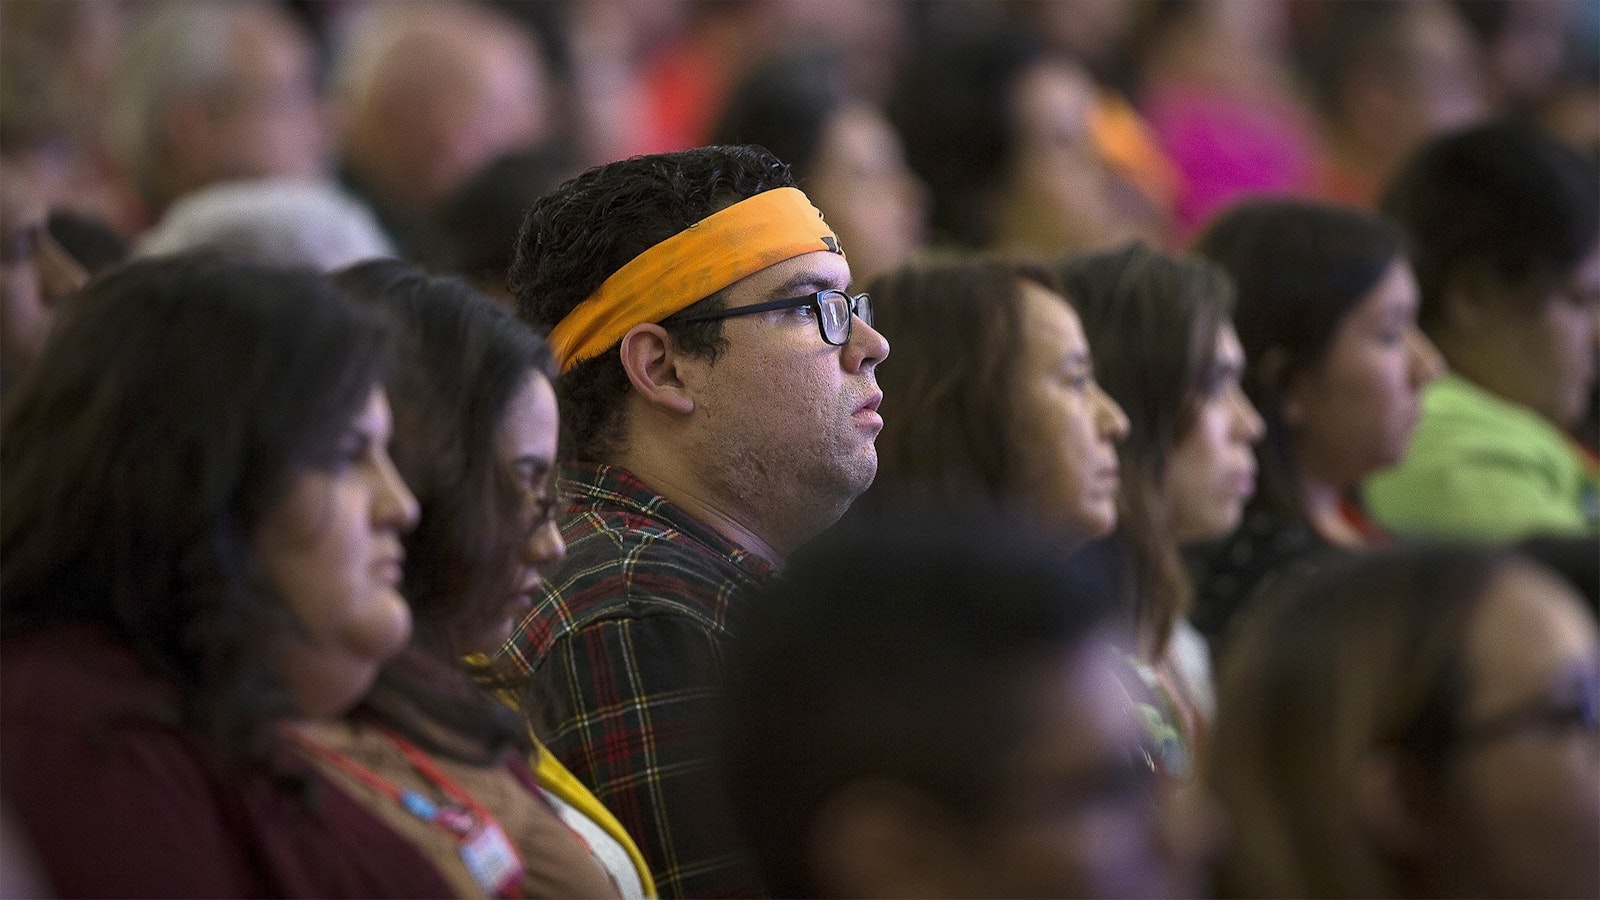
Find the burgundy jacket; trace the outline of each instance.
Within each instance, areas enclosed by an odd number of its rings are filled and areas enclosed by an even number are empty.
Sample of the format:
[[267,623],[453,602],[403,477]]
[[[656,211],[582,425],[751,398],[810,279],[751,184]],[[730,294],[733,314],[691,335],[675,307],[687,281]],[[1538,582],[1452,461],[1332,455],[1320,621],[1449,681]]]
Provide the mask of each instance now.
[[260,773],[223,776],[205,762],[197,734],[177,722],[178,688],[148,671],[131,652],[100,627],[75,625],[46,628],[0,642],[0,797],[32,849],[48,888],[63,897],[236,897],[240,896],[441,897],[451,893],[444,879],[414,847],[303,763],[298,770],[314,784],[310,792],[284,785]]

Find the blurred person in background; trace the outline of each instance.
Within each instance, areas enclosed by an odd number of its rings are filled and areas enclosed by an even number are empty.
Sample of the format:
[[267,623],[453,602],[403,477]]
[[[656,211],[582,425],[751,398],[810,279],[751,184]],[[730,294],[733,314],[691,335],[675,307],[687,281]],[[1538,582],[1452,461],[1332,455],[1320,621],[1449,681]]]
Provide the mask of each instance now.
[[315,47],[300,24],[274,3],[176,0],[146,6],[127,37],[112,73],[105,137],[123,178],[143,201],[142,230],[179,198],[204,186],[233,179],[281,176],[315,179],[329,174],[330,137],[317,84]]
[[1381,191],[1407,157],[1429,138],[1476,124],[1489,114],[1484,67],[1476,42],[1454,6],[1439,0],[1371,0],[1326,4],[1322,17],[1310,27],[1301,53],[1310,94],[1321,115],[1325,158],[1313,194],[1325,200],[1375,211]]
[[1449,364],[1452,373],[1425,390],[1422,417],[1412,449],[1400,466],[1373,479],[1366,487],[1367,505],[1377,521],[1399,532],[1484,540],[1518,539],[1534,535],[1584,535],[1600,535],[1600,459],[1569,434],[1592,410],[1600,352],[1600,182],[1593,167],[1548,135],[1529,125],[1504,122],[1441,138],[1425,146],[1398,175],[1385,200],[1386,210],[1410,235],[1421,291],[1423,324]]
[[1081,316],[1101,385],[1129,417],[1129,436],[1119,445],[1120,473],[1116,532],[1108,539],[1136,640],[1135,667],[1180,741],[1186,758],[1203,746],[1215,710],[1209,652],[1188,618],[1193,591],[1180,552],[1181,547],[1225,537],[1237,528],[1256,484],[1253,445],[1261,439],[1265,426],[1241,388],[1246,359],[1231,320],[1234,297],[1233,280],[1217,265],[1197,257],[1168,255],[1137,244],[1120,249],[1064,259],[1055,264],[1061,287]]
[[1065,558],[1058,542],[1031,523],[1004,522],[941,504],[860,521],[797,554],[778,583],[751,610],[747,629],[732,651],[724,707],[723,772],[769,892],[780,897],[1141,897],[1194,896],[1204,883],[1211,824],[1192,806],[1162,803],[1138,721],[1120,684],[1113,591]]
[[431,0],[421,3],[381,4],[366,10],[336,60],[332,86],[343,139],[341,175],[347,186],[371,205],[400,249],[408,254],[416,252],[427,215],[477,172],[502,154],[530,147],[556,130],[550,79],[541,47],[521,24],[493,9],[463,0]]
[[328,272],[368,259],[395,256],[395,251],[369,210],[329,182],[290,178],[269,178],[219,183],[191,193],[170,206],[160,223],[143,235],[135,248],[135,256],[169,255],[204,250],[281,266],[305,266]]
[[[4,29],[0,37],[0,150],[29,172],[52,214],[67,212],[129,235],[142,223],[128,220],[138,202],[130,187],[117,180],[106,142],[105,125],[111,69],[137,7],[127,0],[7,0],[3,12]],[[79,249],[63,239],[76,256]]]
[[1181,172],[1183,186],[1175,207],[1182,241],[1224,206],[1246,194],[1304,193],[1315,181],[1320,149],[1314,113],[1301,99],[1290,62],[1288,10],[1282,0],[1159,0],[1133,5],[1139,14],[1133,40],[1138,71],[1137,99],[1162,147]]
[[1354,501],[1357,490],[1374,473],[1401,462],[1410,444],[1421,410],[1420,390],[1445,370],[1438,352],[1417,325],[1420,292],[1399,231],[1385,222],[1355,210],[1296,200],[1243,202],[1208,225],[1196,245],[1197,252],[1221,265],[1235,281],[1237,296],[1234,321],[1248,365],[1244,383],[1249,398],[1266,423],[1265,437],[1257,450],[1258,486],[1239,528],[1229,537],[1197,553],[1195,624],[1219,650],[1237,607],[1264,580],[1278,576],[1323,548],[1363,548],[1385,539]]
[[965,33],[929,33],[905,62],[886,110],[905,142],[907,161],[930,188],[932,237],[936,243],[1045,256],[1114,245],[1138,236],[1163,245],[1170,229],[1167,213],[1114,168],[1096,131],[1100,94],[1085,70],[1063,55],[1050,53],[1036,38],[1013,29],[990,28]]
[[8,156],[0,154],[0,395],[8,392],[39,355],[62,304],[81,287],[86,277],[83,268],[59,244],[47,227],[46,209],[30,175],[14,167]]
[[[1490,102],[1503,113],[1533,113],[1563,87],[1563,83],[1586,63],[1594,64],[1597,51],[1593,46],[1584,49],[1585,25],[1578,0],[1454,0],[1454,6],[1479,42],[1487,76],[1485,87]],[[1586,35],[1592,43],[1594,35],[1591,29]]]
[[1595,897],[1600,891],[1600,645],[1594,616],[1558,577],[1523,558],[1478,549],[1430,548],[1387,551],[1324,571],[1307,584],[1261,596],[1243,618],[1219,681],[1219,715],[1209,774],[1230,819],[1232,838],[1222,871],[1221,894],[1238,897]]
[[48,882],[60,896],[445,896],[449,885],[393,822],[369,813],[293,751],[295,724],[341,717],[365,696],[382,662],[405,646],[412,620],[400,592],[402,536],[416,522],[416,503],[388,459],[389,413],[382,386],[386,355],[382,326],[354,308],[321,275],[207,259],[135,261],[91,283],[67,308],[30,375],[6,399],[0,432],[0,548],[5,676],[0,692],[0,790],[34,847]]
[[551,139],[531,149],[505,154],[487,165],[432,211],[425,229],[426,237],[417,254],[419,261],[436,270],[461,274],[480,290],[514,308],[515,302],[507,283],[521,227],[530,205],[581,171],[577,153],[566,140]]
[[928,200],[926,188],[906,164],[901,139],[879,109],[853,92],[846,78],[843,61],[836,53],[817,49],[783,54],[757,67],[735,88],[713,136],[717,144],[759,144],[790,164],[798,184],[822,211],[850,257],[853,279],[858,283],[907,261],[925,242]]

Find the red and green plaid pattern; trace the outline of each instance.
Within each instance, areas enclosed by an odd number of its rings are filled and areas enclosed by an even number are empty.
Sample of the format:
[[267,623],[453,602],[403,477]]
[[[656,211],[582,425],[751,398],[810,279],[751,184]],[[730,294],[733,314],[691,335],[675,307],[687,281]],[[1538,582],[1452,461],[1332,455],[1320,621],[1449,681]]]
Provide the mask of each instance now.
[[551,752],[596,794],[640,845],[662,896],[751,896],[760,890],[740,851],[713,775],[711,735],[724,646],[740,593],[767,580],[772,567],[664,500],[623,468],[574,463],[563,471],[562,487],[569,498],[560,524],[569,555],[553,573],[547,590],[501,652],[499,664],[531,676],[536,707],[529,712]]

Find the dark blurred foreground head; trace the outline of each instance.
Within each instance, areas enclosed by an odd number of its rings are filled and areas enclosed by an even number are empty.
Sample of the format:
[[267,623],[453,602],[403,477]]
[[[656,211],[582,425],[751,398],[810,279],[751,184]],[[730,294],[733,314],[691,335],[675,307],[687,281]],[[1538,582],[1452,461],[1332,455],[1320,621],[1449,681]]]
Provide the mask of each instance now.
[[770,890],[778,896],[1154,896],[1193,891],[1200,841],[1157,813],[1153,768],[1140,748],[1141,730],[1120,681],[1106,618],[1116,603],[1107,583],[1063,558],[1059,541],[985,517],[948,513],[914,516],[900,512],[854,520],[794,556],[781,584],[752,611],[731,666],[724,749],[729,791]]
[[1409,549],[1359,559],[1261,597],[1236,633],[1220,680],[1211,776],[1231,820],[1231,849],[1221,886],[1227,896],[1392,896],[1577,897],[1600,893],[1600,734],[1596,722],[1600,644],[1593,615],[1558,577],[1519,557],[1471,549]]

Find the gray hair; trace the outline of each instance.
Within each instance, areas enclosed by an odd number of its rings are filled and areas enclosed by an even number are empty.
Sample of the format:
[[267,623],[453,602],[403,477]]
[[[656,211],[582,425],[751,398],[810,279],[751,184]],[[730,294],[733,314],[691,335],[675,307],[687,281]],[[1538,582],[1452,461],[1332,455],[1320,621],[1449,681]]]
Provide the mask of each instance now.
[[155,228],[146,234],[135,249],[135,256],[156,256],[196,250],[210,250],[277,265],[310,266],[328,272],[368,259],[397,256],[394,249],[368,208],[327,182],[290,178],[272,178],[224,183],[201,189],[178,200]]
[[202,0],[171,0],[150,7],[127,37],[110,77],[105,130],[106,145],[144,196],[155,195],[155,168],[160,152],[162,114],[172,101],[186,92],[214,87],[228,74],[229,31],[242,15],[259,14],[261,4],[253,2],[206,2]]

